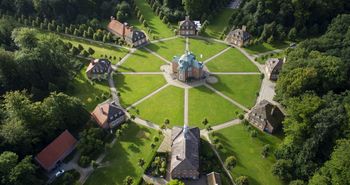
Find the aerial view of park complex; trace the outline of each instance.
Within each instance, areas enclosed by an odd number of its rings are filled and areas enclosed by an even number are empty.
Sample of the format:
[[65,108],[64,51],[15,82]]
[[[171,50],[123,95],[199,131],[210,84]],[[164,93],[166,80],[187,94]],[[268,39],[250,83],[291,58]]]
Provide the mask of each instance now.
[[350,0],[0,0],[0,185],[248,185],[350,185]]

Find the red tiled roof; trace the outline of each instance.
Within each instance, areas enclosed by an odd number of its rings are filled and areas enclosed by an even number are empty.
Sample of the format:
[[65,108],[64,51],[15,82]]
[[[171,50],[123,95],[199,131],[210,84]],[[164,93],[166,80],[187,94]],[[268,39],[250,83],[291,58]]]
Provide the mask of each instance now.
[[123,36],[123,29],[125,26],[125,31],[124,36],[128,36],[131,35],[132,31],[132,30],[129,26],[125,25],[122,23],[116,20],[111,20],[109,24],[108,23],[108,28],[109,30],[122,36]]
[[92,113],[91,113],[92,115],[95,119],[98,124],[102,127],[104,127],[104,125],[107,121],[108,117],[109,107],[110,107],[108,103],[103,103],[105,104],[101,105],[96,106],[96,107]]
[[64,132],[53,141],[36,156],[37,161],[42,167],[48,171],[50,171],[53,166],[60,160],[67,155],[67,151],[72,149],[78,141],[72,136],[68,130],[65,130]]

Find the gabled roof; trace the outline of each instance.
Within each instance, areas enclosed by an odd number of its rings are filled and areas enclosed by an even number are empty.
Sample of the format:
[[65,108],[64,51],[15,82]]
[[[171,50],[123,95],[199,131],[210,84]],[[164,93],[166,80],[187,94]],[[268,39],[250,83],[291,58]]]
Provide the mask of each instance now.
[[245,32],[245,28],[243,29],[236,29],[232,31],[231,30],[229,34],[228,35],[228,36],[236,38],[240,38],[239,39],[244,41],[250,38],[251,36],[246,30]]
[[66,153],[67,151],[73,149],[71,148],[76,146],[77,140],[72,136],[68,130],[66,130],[60,135],[45,148],[39,153],[37,154],[35,158],[38,163],[46,170],[50,170],[51,167],[55,165],[57,161],[61,159]]
[[194,30],[195,28],[196,30],[196,24],[192,21],[190,19],[188,15],[187,17],[186,15],[185,20],[179,22],[180,29],[182,26],[192,26]]
[[92,60],[86,70],[86,72],[90,72],[94,74],[101,74],[108,73],[110,69],[111,63],[109,60],[105,59],[94,59],[96,60]]
[[271,58],[266,61],[266,65],[268,69],[268,71],[272,73],[272,72],[281,70],[284,63],[284,59],[275,58]]
[[199,167],[199,154],[200,136],[200,132],[199,128],[189,128],[185,126],[184,128],[176,127],[173,128],[172,133],[172,140],[171,165],[170,170],[172,171],[176,169],[179,170],[194,170],[198,171]]
[[277,128],[280,126],[285,117],[281,110],[275,105],[266,100],[262,100],[260,103],[255,106],[249,114],[253,116],[258,116],[259,118],[259,124],[264,124],[262,125],[266,126],[266,124],[270,124],[272,127]]
[[116,102],[112,102],[110,103],[107,102],[97,105],[93,112],[91,113],[94,118],[98,124],[102,127],[104,127],[104,124],[112,122],[117,119],[124,115],[125,115],[124,111],[118,106]]
[[145,33],[141,31],[135,30],[131,27],[126,24],[128,23],[124,23],[124,24],[114,19],[112,19],[108,25],[107,27],[109,31],[110,31],[115,34],[117,34],[121,36],[125,36],[126,37],[134,42],[141,39],[146,38],[146,37]]

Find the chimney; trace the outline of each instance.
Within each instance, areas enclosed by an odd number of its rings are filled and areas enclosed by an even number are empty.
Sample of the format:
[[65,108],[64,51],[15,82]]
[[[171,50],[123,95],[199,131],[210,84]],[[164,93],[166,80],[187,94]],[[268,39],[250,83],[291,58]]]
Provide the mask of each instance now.
[[181,160],[179,156],[176,156],[176,160]]
[[246,26],[244,24],[242,27],[242,31],[246,32],[244,31],[246,31]]
[[189,16],[185,16],[185,20],[188,21],[190,20],[190,17]]
[[125,31],[127,27],[127,23],[125,23],[127,22],[123,23],[123,27],[122,34],[123,39],[125,39]]
[[286,57],[283,58],[283,63],[286,63]]
[[103,107],[99,107],[101,112],[105,115],[108,114],[104,111]]

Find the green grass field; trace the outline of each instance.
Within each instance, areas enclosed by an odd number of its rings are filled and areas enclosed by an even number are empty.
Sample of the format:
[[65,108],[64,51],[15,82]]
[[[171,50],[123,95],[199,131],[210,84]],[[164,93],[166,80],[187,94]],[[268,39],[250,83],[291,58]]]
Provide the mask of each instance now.
[[250,54],[256,54],[263,53],[271,51],[278,49],[284,49],[288,47],[289,46],[289,42],[276,42],[271,44],[264,42],[264,43],[253,45],[246,48],[243,48]]
[[[229,46],[213,41],[201,39],[190,39],[189,42],[189,50],[194,53],[197,57],[197,60],[202,61],[203,61],[217,54]],[[203,56],[203,58],[200,58],[201,53]]]
[[134,184],[138,184],[145,170],[138,165],[138,160],[142,158],[146,161],[145,167],[151,162],[157,148],[162,140],[162,137],[157,144],[158,146],[154,149],[151,148],[151,144],[153,141],[153,136],[158,135],[156,130],[151,130],[145,127],[141,127],[131,122],[128,129],[124,131],[122,137],[116,141],[116,143],[112,147],[111,151],[107,152],[107,154],[104,160],[108,165],[107,167],[99,168],[93,172],[85,184],[90,185],[94,185],[98,184],[105,185],[123,185],[123,181],[125,177],[130,176],[134,178]]
[[[114,48],[107,46],[102,46],[94,44],[90,44],[84,41],[76,39],[69,39],[65,37],[61,37],[61,38],[64,42],[68,42],[72,43],[72,45],[77,47],[79,43],[80,44],[85,48],[83,49],[88,50],[88,48],[92,48],[95,52],[92,56],[94,58],[106,58],[105,55],[107,55],[107,59],[108,59],[114,64],[116,64],[119,60],[120,56],[122,59],[128,52],[129,51],[123,48]],[[110,57],[111,55],[111,59]]]
[[[73,89],[68,92],[69,95],[74,96],[80,99],[84,105],[84,106],[88,111],[92,111],[95,107],[98,104],[108,99],[110,95],[110,90],[107,81],[103,81],[99,82],[98,81],[94,81],[93,86],[87,78],[85,72],[88,64],[86,64],[78,74],[77,74],[72,83]],[[107,97],[101,97],[103,93]]]
[[153,11],[149,5],[146,0],[135,0],[136,6],[140,9],[141,13],[144,17],[144,18],[147,22],[152,30],[152,35],[158,36],[157,37],[157,39],[162,38],[164,38],[174,36],[174,34],[172,30],[167,27],[167,25],[162,22],[159,17],[155,15]]
[[246,107],[249,108],[253,107],[255,103],[257,96],[256,92],[257,93],[260,89],[261,83],[260,75],[215,75],[218,79],[218,83],[212,84],[213,87],[227,96],[231,98]]
[[147,47],[161,56],[170,61],[172,60],[174,56],[180,56],[184,54],[185,50],[185,39],[181,38],[177,38],[175,39],[156,43],[148,45]]
[[123,72],[156,72],[160,71],[160,67],[166,63],[162,60],[147,51],[143,49],[139,49],[134,53],[120,66],[119,65],[118,71]]
[[126,107],[134,103],[138,100],[141,99],[159,88],[166,84],[164,77],[161,75],[125,75],[117,74],[119,75],[114,75],[114,82],[116,83],[116,87],[120,93],[121,97],[121,104],[125,107]]
[[238,114],[242,112],[239,108],[232,104],[228,101],[209,89],[202,86],[197,88],[193,88],[189,90],[189,126],[197,126],[203,129],[202,121],[207,118],[211,126],[217,125],[234,119],[238,117]]
[[236,49],[232,48],[213,60],[206,63],[206,65],[211,72],[258,72],[258,70],[256,66],[247,58],[239,51]]
[[[163,124],[165,119],[170,119],[170,126],[182,126],[184,121],[184,90],[173,86],[169,86],[140,104],[133,109],[130,109],[130,113],[142,118],[142,119],[151,121],[159,125]],[[136,113],[137,108],[139,110],[139,114]]]
[[[248,177],[250,185],[258,185],[262,184],[277,185],[282,185],[283,183],[276,177],[272,175],[271,170],[273,164],[275,160],[273,153],[274,149],[281,141],[280,139],[274,136],[258,131],[258,135],[256,138],[252,138],[247,130],[246,126],[242,125],[238,125],[228,128],[224,129],[215,133],[215,134],[223,145],[223,149],[219,151],[220,154],[224,161],[228,156],[234,155],[237,160],[237,164],[232,171],[233,178],[236,178],[243,175]],[[269,144],[272,148],[269,157],[265,158],[262,157],[261,152],[264,145]]]
[[233,9],[227,8],[223,10],[219,13],[219,14],[215,16],[213,20],[211,21],[206,30],[206,34],[211,37],[219,39],[226,26],[227,26],[230,18],[234,11]]

